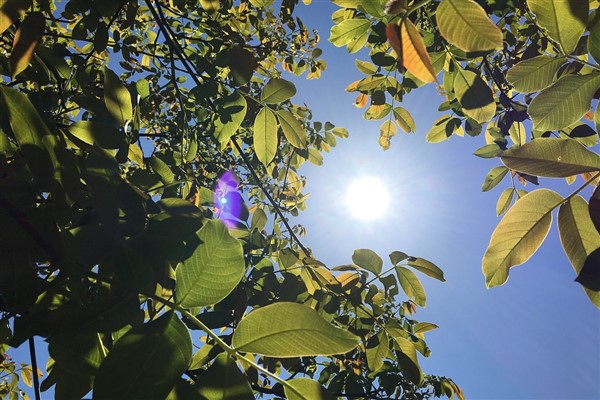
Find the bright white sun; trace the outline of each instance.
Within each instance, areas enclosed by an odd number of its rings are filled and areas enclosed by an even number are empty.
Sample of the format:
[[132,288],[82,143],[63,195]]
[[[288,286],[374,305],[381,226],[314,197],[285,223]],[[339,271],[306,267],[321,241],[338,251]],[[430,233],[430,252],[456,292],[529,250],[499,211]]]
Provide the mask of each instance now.
[[383,218],[388,210],[390,197],[388,190],[384,183],[379,178],[373,177],[361,177],[352,182],[348,188],[346,194],[346,206],[354,218],[365,220],[371,220]]

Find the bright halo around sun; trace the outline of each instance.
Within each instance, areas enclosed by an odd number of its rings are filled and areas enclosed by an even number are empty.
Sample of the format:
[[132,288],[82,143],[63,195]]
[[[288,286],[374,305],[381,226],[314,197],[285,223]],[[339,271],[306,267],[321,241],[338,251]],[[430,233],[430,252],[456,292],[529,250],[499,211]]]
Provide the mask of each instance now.
[[346,194],[346,206],[354,218],[365,220],[374,220],[383,218],[386,214],[389,207],[390,195],[386,186],[382,180],[376,177],[362,177],[353,181],[348,188]]

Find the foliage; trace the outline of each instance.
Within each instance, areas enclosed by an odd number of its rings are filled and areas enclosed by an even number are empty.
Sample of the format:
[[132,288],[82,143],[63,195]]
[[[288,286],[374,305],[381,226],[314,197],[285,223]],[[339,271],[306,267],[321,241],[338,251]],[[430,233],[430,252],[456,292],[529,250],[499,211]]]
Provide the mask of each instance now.
[[[429,261],[395,251],[387,264],[372,250],[356,250],[352,263],[332,268],[323,265],[299,240],[305,229],[288,221],[305,207],[304,180],[297,171],[305,161],[320,165],[324,153],[348,135],[345,129],[313,120],[309,109],[292,101],[297,89],[288,74],[316,79],[326,67],[317,44],[320,38],[292,14],[297,1],[285,0],[274,9],[272,0],[227,1],[201,0],[148,1],[126,0],[12,1],[0,1],[0,74],[0,223],[3,228],[0,240],[0,346],[3,354],[37,336],[47,341],[50,358],[40,390],[54,389],[56,399],[80,399],[91,390],[93,398],[245,399],[260,395],[304,399],[344,397],[363,398],[422,398],[463,395],[452,379],[423,374],[417,354],[430,356],[423,334],[437,326],[413,320],[417,305],[426,305],[425,291],[412,268],[443,282],[443,272]],[[0,373],[2,398],[19,398],[16,365],[4,355]],[[414,122],[404,109],[394,109],[402,129],[414,129]],[[358,31],[371,28],[365,18],[349,22]],[[25,374],[22,379],[37,388],[37,375]],[[22,366],[20,372],[36,369],[34,350],[33,367]]]
[[[477,136],[484,132],[485,144],[475,152],[475,156],[492,159],[498,157],[504,165],[492,167],[481,189],[487,192],[501,183],[507,174],[511,177],[511,186],[501,193],[497,206],[498,215],[505,214],[493,234],[483,260],[483,271],[488,287],[504,284],[508,278],[509,269],[527,261],[543,242],[551,225],[553,212],[558,209],[558,228],[564,249],[577,275],[577,279],[593,303],[600,308],[600,261],[600,208],[598,189],[588,202],[578,195],[584,188],[598,186],[600,171],[600,156],[587,148],[597,145],[600,109],[589,110],[600,96],[600,25],[599,2],[594,0],[497,0],[493,1],[455,0],[394,0],[386,3],[378,0],[333,0],[340,8],[334,13],[330,41],[337,46],[345,46],[352,54],[366,47],[370,61],[357,60],[356,65],[366,76],[348,86],[346,91],[358,93],[356,107],[368,106],[364,118],[383,120],[379,142],[384,151],[389,148],[397,126],[409,133],[416,129],[406,124],[411,115],[399,105],[406,95],[429,82],[438,82],[437,90],[444,99],[437,110],[446,113],[437,120],[426,135],[426,140],[435,144],[455,136]],[[545,188],[528,193],[517,187],[517,182],[538,184],[538,177],[563,177],[572,185],[579,174],[584,184],[564,197]]]

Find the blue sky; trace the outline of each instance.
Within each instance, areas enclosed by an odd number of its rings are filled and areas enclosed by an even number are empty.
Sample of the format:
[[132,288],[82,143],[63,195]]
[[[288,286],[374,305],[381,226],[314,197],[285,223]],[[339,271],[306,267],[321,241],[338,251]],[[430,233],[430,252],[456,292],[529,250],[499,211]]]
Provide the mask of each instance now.
[[[295,80],[299,91],[295,102],[306,102],[313,111],[314,120],[328,120],[349,130],[351,138],[341,141],[326,157],[323,167],[305,166],[300,172],[308,177],[307,191],[311,193],[306,211],[298,219],[308,230],[305,242],[320,260],[332,266],[350,262],[354,248],[371,248],[387,260],[387,254],[396,249],[431,260],[445,271],[447,282],[441,283],[421,275],[428,296],[427,307],[416,314],[416,320],[436,323],[441,328],[425,336],[433,355],[421,360],[424,372],[452,377],[462,387],[468,399],[600,399],[600,315],[578,284],[573,281],[576,276],[562,249],[554,220],[549,236],[536,255],[525,264],[512,269],[507,285],[487,290],[481,270],[481,260],[493,231],[500,219],[495,214],[496,201],[502,190],[511,184],[508,177],[492,191],[482,194],[481,186],[488,171],[501,163],[498,159],[484,160],[471,154],[486,143],[483,136],[461,138],[454,136],[448,141],[438,144],[425,143],[425,134],[438,116],[437,107],[442,101],[433,84],[412,92],[402,104],[415,118],[418,132],[408,135],[399,131],[388,151],[384,153],[377,143],[381,121],[366,121],[361,117],[365,109],[356,109],[352,104],[356,95],[343,92],[346,85],[364,76],[353,67],[355,58],[368,59],[366,53],[348,54],[345,48],[335,48],[327,42],[331,22],[330,16],[337,6],[323,0],[298,8],[304,23],[319,30],[328,67],[319,81]],[[351,181],[360,175],[375,175],[384,180],[392,194],[392,207],[386,219],[368,222],[353,219],[344,207],[344,194]],[[542,179],[540,184],[568,195],[583,181],[569,187],[561,180]],[[528,183],[526,190],[533,190],[534,186]]]

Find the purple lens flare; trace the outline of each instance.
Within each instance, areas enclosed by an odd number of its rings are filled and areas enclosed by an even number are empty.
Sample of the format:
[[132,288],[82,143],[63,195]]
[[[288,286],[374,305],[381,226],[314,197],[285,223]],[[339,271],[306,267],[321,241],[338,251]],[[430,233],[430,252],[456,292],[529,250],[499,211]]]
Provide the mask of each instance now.
[[238,189],[239,185],[239,181],[234,173],[230,171],[227,171],[221,175],[217,181],[214,193],[214,201],[217,217],[229,228],[235,228],[237,225],[237,221],[242,220],[245,207],[243,199]]

